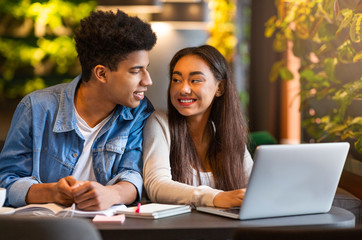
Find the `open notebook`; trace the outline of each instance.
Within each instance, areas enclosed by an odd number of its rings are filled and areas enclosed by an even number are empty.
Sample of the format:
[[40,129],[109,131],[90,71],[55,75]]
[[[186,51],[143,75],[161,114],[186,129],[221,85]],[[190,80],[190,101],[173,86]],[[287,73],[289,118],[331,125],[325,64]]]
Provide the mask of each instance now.
[[53,203],[48,203],[46,204],[30,204],[23,207],[17,208],[14,211],[14,215],[34,215],[38,216],[51,215],[61,217],[82,217],[89,218],[93,217],[97,215],[108,216],[113,216],[116,212],[127,208],[124,204],[119,205],[115,205],[110,208],[106,210],[98,211],[86,211],[80,210],[74,207],[66,207]]
[[241,207],[236,209],[223,209],[208,207],[197,207],[198,211],[206,212],[232,218],[243,220],[261,218],[286,216],[319,213],[324,213],[330,210],[344,165],[349,148],[349,143],[342,142],[340,143],[322,143],[290,145],[269,145],[259,146],[256,151],[254,158],[254,164],[245,196]]

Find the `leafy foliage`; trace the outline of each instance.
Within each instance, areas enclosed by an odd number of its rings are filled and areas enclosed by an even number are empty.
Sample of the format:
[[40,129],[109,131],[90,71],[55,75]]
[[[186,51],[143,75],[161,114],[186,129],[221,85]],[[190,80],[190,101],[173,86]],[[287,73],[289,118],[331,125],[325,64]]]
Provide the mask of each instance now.
[[[226,59],[231,67],[232,68],[241,68],[235,65],[235,59],[238,54],[241,58],[241,60],[244,67],[246,69],[250,62],[249,51],[249,42],[250,32],[248,20],[242,21],[242,27],[236,23],[239,21],[235,15],[241,13],[237,11],[237,0],[208,0],[210,13],[209,36],[207,43],[217,48]],[[248,109],[249,97],[247,90],[243,89],[239,92],[239,99],[243,110]],[[245,18],[250,18],[250,9],[249,2],[252,0],[241,0],[243,3],[242,11]],[[242,73],[246,76],[246,72]]]
[[236,6],[233,0],[209,0],[209,6],[211,17],[211,25],[209,29],[210,36],[207,43],[217,48],[221,52],[228,62],[231,62],[235,52],[237,42],[235,25],[234,20],[235,15],[236,11]]
[[[270,18],[265,25],[265,37],[275,36],[273,46],[275,51],[282,52],[286,51],[288,41],[293,41],[293,54],[301,60],[301,66],[299,70],[301,108],[305,114],[302,124],[309,134],[319,141],[329,140],[327,141],[354,139],[356,150],[362,155],[362,119],[361,114],[349,114],[348,110],[353,103],[360,107],[362,99],[362,34],[361,26],[362,19],[362,0],[276,0],[277,15]],[[293,79],[293,74],[287,69],[285,59],[275,63],[270,74],[271,82],[280,77],[285,80]],[[313,109],[313,103],[318,101],[328,104],[327,109]]]
[[32,91],[61,82],[67,79],[71,80],[80,70],[74,43],[72,36],[74,29],[78,26],[81,19],[89,15],[96,5],[96,1],[84,0],[54,0],[44,1],[22,0],[0,0],[0,96],[10,98],[23,96]]

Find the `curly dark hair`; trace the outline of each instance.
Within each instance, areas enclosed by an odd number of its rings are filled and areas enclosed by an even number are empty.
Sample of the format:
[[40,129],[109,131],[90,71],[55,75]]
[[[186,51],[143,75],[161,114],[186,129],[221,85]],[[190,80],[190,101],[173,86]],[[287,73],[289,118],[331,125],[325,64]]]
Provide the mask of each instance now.
[[80,27],[75,33],[76,48],[82,69],[82,77],[83,81],[88,81],[91,76],[91,72],[94,67],[99,64],[106,66],[112,71],[116,71],[119,62],[125,59],[130,52],[141,50],[151,50],[157,41],[156,35],[152,30],[150,24],[144,22],[137,17],[132,17],[123,12],[118,9],[117,13],[100,11],[93,12],[87,17],[80,22]]

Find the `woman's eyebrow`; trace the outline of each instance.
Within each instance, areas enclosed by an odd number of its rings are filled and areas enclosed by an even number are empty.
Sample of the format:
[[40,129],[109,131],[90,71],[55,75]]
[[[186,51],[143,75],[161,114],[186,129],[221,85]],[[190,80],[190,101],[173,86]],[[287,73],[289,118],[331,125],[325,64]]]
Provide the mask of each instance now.
[[[192,76],[197,75],[201,75],[205,76],[205,74],[203,72],[199,71],[196,71],[192,72],[188,75]],[[174,71],[173,74],[177,75],[182,76],[182,73],[178,71]]]
[[205,76],[205,74],[203,72],[199,71],[193,71],[195,72],[191,72],[190,75],[191,76],[197,75],[201,75]]
[[182,76],[181,72],[177,71],[175,71],[171,74],[174,75],[174,74],[177,75]]

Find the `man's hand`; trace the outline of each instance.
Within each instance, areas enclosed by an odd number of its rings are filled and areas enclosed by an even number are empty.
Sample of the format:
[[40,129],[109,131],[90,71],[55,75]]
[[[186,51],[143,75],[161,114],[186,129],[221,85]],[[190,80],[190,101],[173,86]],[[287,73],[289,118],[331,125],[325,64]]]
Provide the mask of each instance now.
[[68,176],[61,179],[55,183],[43,183],[35,184],[30,187],[26,197],[26,204],[39,203],[49,203],[54,202],[66,206],[70,206],[74,201],[72,190],[71,186],[76,186],[80,184],[73,176]]
[[54,202],[65,206],[69,206],[74,203],[76,203],[78,208],[82,210],[94,211],[97,210],[104,210],[116,204],[129,204],[135,201],[137,197],[137,191],[135,186],[128,182],[119,182],[116,184],[109,186],[104,186],[98,182],[90,181],[78,181],[72,176],[68,176],[55,183],[45,183],[35,184],[31,186],[27,194],[26,199],[26,204],[37,203],[47,203]]
[[72,190],[72,186],[78,185],[77,180],[72,176],[67,176],[67,177],[60,179],[56,184],[55,182],[54,195],[54,202],[65,206],[69,206],[74,203],[73,195]]
[[104,186],[98,182],[90,181],[86,181],[76,185],[72,186],[72,193],[74,198],[74,202],[77,204],[77,208],[90,211],[103,210],[107,209],[116,204],[127,204],[131,203],[135,201],[137,196],[137,191],[133,184],[126,182],[120,182],[114,185],[108,186]]
[[215,207],[227,208],[236,207],[240,207],[242,203],[246,190],[246,188],[242,188],[244,189],[239,189],[231,191],[221,192],[216,195],[213,201]]

